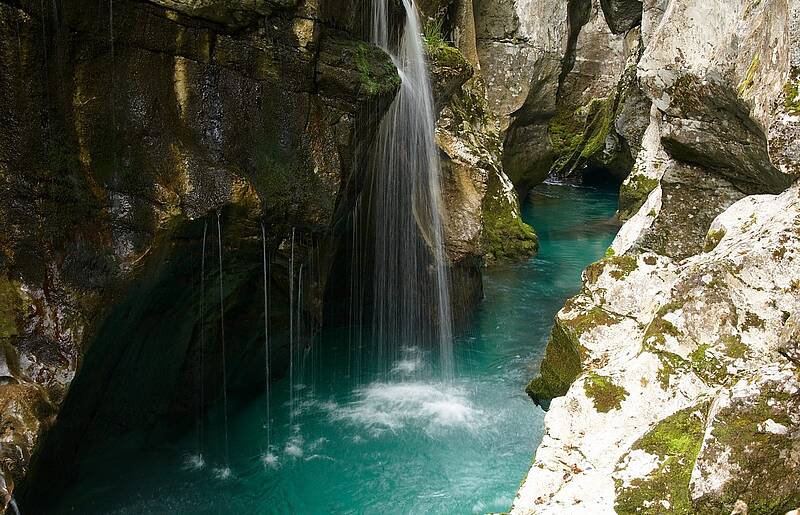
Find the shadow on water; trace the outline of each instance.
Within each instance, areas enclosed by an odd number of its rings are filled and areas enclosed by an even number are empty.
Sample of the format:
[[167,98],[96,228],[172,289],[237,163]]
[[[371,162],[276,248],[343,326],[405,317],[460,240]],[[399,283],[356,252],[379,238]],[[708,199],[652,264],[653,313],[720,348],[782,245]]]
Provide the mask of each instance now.
[[[507,510],[541,438],[544,414],[524,395],[524,385],[537,372],[554,316],[568,297],[579,291],[581,269],[603,255],[618,227],[610,221],[616,208],[616,192],[598,188],[545,183],[534,190],[524,210],[524,218],[535,226],[541,238],[540,256],[522,263],[495,267],[485,271],[485,298],[471,330],[455,345],[456,380],[445,383],[433,378],[430,352],[407,346],[386,377],[366,360],[357,367],[349,358],[347,328],[318,336],[319,364],[314,375],[300,367],[291,395],[287,378],[270,388],[271,421],[265,420],[265,399],[229,399],[230,477],[222,478],[213,471],[225,463],[224,448],[209,449],[202,464],[190,461],[196,446],[193,434],[180,441],[155,440],[135,434],[85,456],[75,472],[76,484],[58,504],[59,513],[482,513]],[[223,441],[223,407],[211,411],[205,425],[209,442]]]

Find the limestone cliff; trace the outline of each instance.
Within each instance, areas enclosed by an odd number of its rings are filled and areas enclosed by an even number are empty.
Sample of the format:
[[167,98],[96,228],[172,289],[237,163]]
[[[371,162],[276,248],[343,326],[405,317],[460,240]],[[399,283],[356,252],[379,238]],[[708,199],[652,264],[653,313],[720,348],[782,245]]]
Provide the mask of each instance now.
[[633,171],[622,187],[620,215],[629,218],[604,259],[585,270],[582,293],[570,300],[558,315],[540,373],[527,388],[533,400],[548,407],[545,435],[532,467],[514,503],[513,513],[784,513],[800,507],[800,364],[797,359],[797,315],[800,311],[800,199],[794,147],[788,141],[800,122],[792,113],[797,81],[797,26],[800,4],[783,0],[763,2],[671,0],[667,2],[644,2],[640,25],[642,50],[635,68],[635,81],[652,106]]
[[490,105],[500,116],[504,150],[503,161],[508,174],[521,193],[550,176],[581,176],[602,171],[624,179],[631,170],[644,131],[649,100],[640,92],[635,69],[642,47],[642,3],[636,0],[624,1],[577,0],[561,1],[478,0],[476,4],[478,51],[482,66],[487,70]]

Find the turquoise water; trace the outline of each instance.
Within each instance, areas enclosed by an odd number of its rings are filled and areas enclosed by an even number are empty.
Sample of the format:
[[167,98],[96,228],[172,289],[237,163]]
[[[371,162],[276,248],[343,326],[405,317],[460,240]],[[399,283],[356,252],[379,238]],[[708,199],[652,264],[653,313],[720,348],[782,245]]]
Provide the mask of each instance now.
[[324,355],[318,356],[315,374],[295,390],[296,410],[290,421],[287,380],[272,386],[272,420],[269,446],[265,426],[265,398],[231,405],[230,446],[230,475],[225,478],[219,417],[210,413],[204,449],[205,467],[193,467],[192,458],[199,448],[193,434],[180,441],[145,445],[134,439],[114,444],[113,449],[95,453],[78,466],[76,484],[58,505],[61,512],[100,513],[443,513],[482,513],[508,510],[541,436],[544,413],[525,396],[524,385],[536,373],[556,311],[580,288],[580,270],[603,255],[617,228],[609,222],[618,201],[615,191],[551,184],[536,188],[523,214],[536,227],[541,239],[541,255],[525,263],[493,268],[485,273],[485,298],[470,332],[456,344],[456,380],[444,385],[427,372],[429,357],[417,349],[407,349],[389,377],[376,378],[367,362],[357,366],[349,356],[346,332],[324,334]]

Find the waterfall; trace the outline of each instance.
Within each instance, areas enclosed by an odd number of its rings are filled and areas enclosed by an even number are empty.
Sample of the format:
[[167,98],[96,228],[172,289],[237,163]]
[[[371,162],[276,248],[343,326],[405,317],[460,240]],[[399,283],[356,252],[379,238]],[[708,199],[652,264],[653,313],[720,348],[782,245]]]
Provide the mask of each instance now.
[[218,211],[217,216],[218,242],[219,258],[219,284],[220,318],[221,344],[222,356],[221,354],[222,369],[223,416],[224,430],[224,448],[225,468],[219,472],[219,477],[226,478],[230,475],[229,458],[228,426],[227,378],[226,367],[226,351],[225,334],[224,311],[223,265],[223,258],[220,215]]
[[453,376],[452,335],[452,316],[450,304],[448,272],[444,248],[443,225],[444,212],[439,180],[439,163],[435,138],[435,107],[423,48],[419,18],[411,0],[403,0],[406,16],[404,31],[398,44],[392,41],[389,20],[389,0],[373,0],[372,41],[392,57],[402,80],[399,92],[382,121],[377,136],[372,166],[375,239],[375,261],[373,322],[380,360],[387,364],[399,357],[403,347],[413,346],[424,341],[438,342],[441,373],[446,380]]
[[295,235],[295,229],[293,226],[291,236],[290,260],[289,271],[289,345],[290,349],[289,358],[289,372],[290,426],[294,427],[295,398],[294,400],[295,390],[295,385],[294,381],[295,377],[294,364],[295,359],[294,332],[294,259]]
[[201,256],[201,271],[200,313],[200,363],[198,375],[199,389],[199,395],[197,421],[197,451],[195,456],[191,458],[190,466],[193,468],[202,468],[205,466],[204,453],[204,416],[205,396],[204,392],[205,352],[205,271],[207,231],[208,224],[206,219],[204,223]]
[[263,264],[264,288],[264,331],[265,337],[264,341],[265,363],[265,387],[266,409],[266,424],[265,424],[267,440],[267,449],[269,449],[270,443],[270,427],[271,423],[270,418],[270,369],[269,336],[269,286],[268,259],[266,243],[266,236],[264,224],[261,222],[262,240]]

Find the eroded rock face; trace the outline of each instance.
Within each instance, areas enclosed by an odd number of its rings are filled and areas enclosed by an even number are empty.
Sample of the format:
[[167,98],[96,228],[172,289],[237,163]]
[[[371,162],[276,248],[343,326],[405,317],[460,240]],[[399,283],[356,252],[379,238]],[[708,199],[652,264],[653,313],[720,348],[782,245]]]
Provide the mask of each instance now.
[[[445,248],[452,263],[451,278],[454,284],[452,304],[457,323],[467,318],[473,306],[483,297],[479,268],[485,265],[503,261],[520,261],[535,255],[538,250],[538,240],[533,229],[522,221],[517,193],[503,170],[500,120],[491,108],[483,72],[477,57],[472,2],[459,1],[449,7],[455,11],[450,25],[442,25],[444,39],[451,40],[457,47],[428,40],[428,53],[440,114],[437,124],[436,135],[441,154],[443,195],[447,211],[445,223]],[[471,78],[457,83],[457,88],[449,88],[441,77],[455,76],[445,70],[467,59]]]
[[[188,383],[202,373],[212,386],[219,374],[197,368],[201,316],[212,328],[219,305],[213,294],[219,219],[225,274],[226,309],[261,316],[247,307],[248,284],[261,283],[261,222],[276,264],[272,280],[284,292],[291,227],[297,227],[296,260],[316,259],[328,228],[336,222],[340,197],[381,115],[400,83],[389,56],[343,31],[326,30],[318,5],[274,2],[120,2],[109,3],[65,2],[43,11],[39,2],[0,3],[0,65],[2,69],[0,154],[0,294],[3,298],[0,327],[3,422],[7,430],[0,445],[2,472],[7,495],[26,477],[31,457],[42,451],[37,470],[46,472],[50,463],[67,464],[87,442],[174,414],[176,418],[191,408]],[[234,338],[228,349],[239,387],[262,379],[263,373],[247,365],[260,350],[253,337]],[[61,438],[44,452],[39,439],[65,405],[59,421]],[[322,281],[306,290],[308,317],[319,317]],[[200,313],[200,275],[207,279],[205,314]],[[276,337],[276,369],[281,369],[281,339]],[[233,335],[247,333],[235,321],[227,326]],[[139,320],[155,320],[148,331],[139,330]],[[205,241],[206,270],[199,271]],[[120,401],[116,406],[97,407],[105,400]],[[284,321],[272,321],[279,335]],[[276,293],[275,303],[287,302]]]
[[602,8],[609,26],[614,33],[623,33],[640,24],[642,19],[643,5],[642,0],[601,0]]
[[521,193],[551,175],[581,175],[590,169],[601,168],[623,179],[629,173],[646,125],[648,99],[640,93],[634,69],[641,50],[638,24],[642,14],[642,2],[579,0],[565,2],[485,2],[476,4],[476,23],[481,67],[487,71],[490,105],[499,113],[504,140],[504,168]]
[[[584,273],[584,290],[557,315],[557,329],[580,359],[570,374],[572,383],[564,397],[553,399],[546,420],[546,433],[528,477],[516,498],[513,513],[569,513],[642,512],[715,513],[732,511],[737,504],[781,514],[800,504],[797,403],[800,399],[800,369],[785,351],[794,331],[790,318],[800,307],[800,231],[800,186],[796,185],[779,196],[750,196],[737,202],[714,221],[703,252],[681,262],[648,252],[611,257],[592,266]],[[553,384],[545,375],[528,392],[546,401],[546,386]]]
[[514,506],[514,513],[743,513],[747,512],[784,513],[800,505],[796,404],[800,398],[795,319],[800,300],[797,260],[800,212],[800,191],[789,157],[793,148],[778,136],[796,130],[798,118],[790,115],[796,46],[789,34],[796,19],[796,2],[689,2],[643,2],[642,54],[636,67],[637,85],[652,104],[633,170],[621,189],[620,217],[627,220],[604,260],[586,269],[582,292],[560,311],[540,374],[527,389],[539,404],[550,404],[544,440]]
[[528,186],[542,181],[547,176],[553,156],[547,133],[548,120],[555,114],[558,87],[569,36],[568,2],[537,0],[533,2],[483,0],[475,3],[475,21],[477,37],[477,49],[481,68],[485,77],[490,108],[499,116],[501,134],[504,139],[503,165],[508,175],[523,193]]
[[[779,86],[791,80],[793,44],[788,34],[792,12],[786,2],[760,3],[756,5],[709,3],[701,5],[676,1],[667,9],[645,5],[645,18],[665,12],[656,31],[648,29],[647,43],[637,69],[639,83],[654,105],[646,135],[631,176],[622,187],[620,215],[623,219],[634,218],[636,222],[623,229],[625,243],[614,249],[619,252],[632,247],[651,250],[678,258],[686,258],[702,250],[703,237],[712,219],[746,194],[779,192],[786,188],[795,177],[784,153],[793,151],[777,134],[787,134],[796,129],[798,120],[787,115],[786,95]],[[765,48],[764,41],[770,41],[775,45]],[[648,209],[636,212],[646,202]]]

